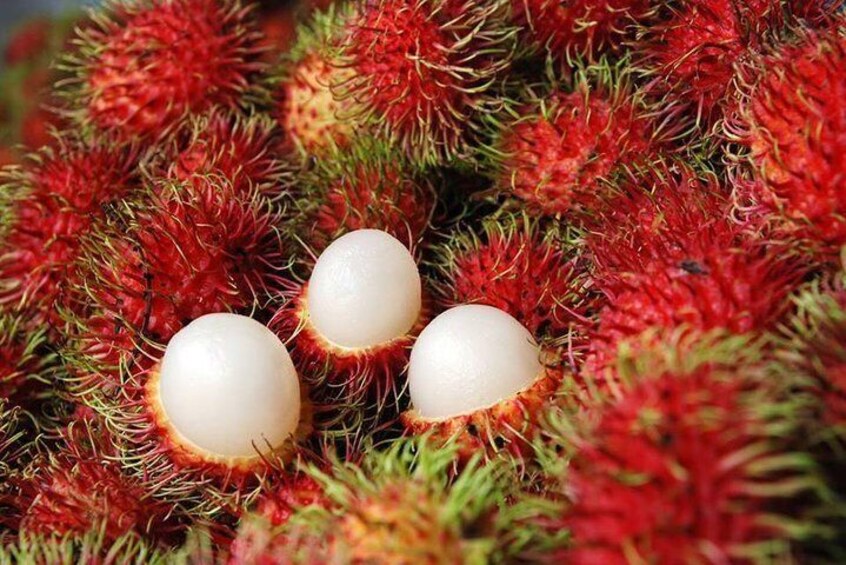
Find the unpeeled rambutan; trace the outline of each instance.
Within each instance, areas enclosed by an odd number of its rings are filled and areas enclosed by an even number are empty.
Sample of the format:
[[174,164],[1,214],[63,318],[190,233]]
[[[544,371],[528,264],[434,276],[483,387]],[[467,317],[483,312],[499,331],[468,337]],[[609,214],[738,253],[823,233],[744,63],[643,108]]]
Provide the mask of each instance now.
[[554,418],[552,438],[571,458],[564,475],[554,475],[571,504],[546,526],[569,530],[573,544],[556,557],[571,563],[629,563],[633,561],[672,563],[754,561],[789,555],[790,538],[814,531],[814,523],[803,518],[803,499],[825,494],[810,458],[796,447],[803,400],[761,369],[755,348],[746,339],[733,343],[712,341],[699,350],[656,350],[621,364],[628,368],[615,394],[597,400],[592,411],[579,417]]
[[156,140],[168,135],[189,114],[204,111],[216,105],[231,109],[241,106],[251,81],[264,67],[260,60],[260,35],[251,18],[251,10],[242,6],[239,0],[144,0],[124,4],[98,13],[93,25],[81,32],[78,60],[72,61],[77,68],[79,91],[73,101],[73,110],[78,120],[125,140],[141,138]]
[[282,77],[276,89],[276,118],[286,137],[285,141],[290,149],[295,149],[306,155],[324,156],[327,151],[348,145],[352,140],[356,124],[351,115],[350,101],[341,99],[333,90],[334,86],[341,84],[350,78],[351,71],[341,65],[338,50],[343,23],[351,17],[350,10],[342,8],[336,11],[331,9],[325,13],[316,13],[309,24],[299,29],[297,41],[282,68]]
[[359,108],[360,119],[400,145],[408,153],[426,162],[435,163],[451,159],[465,152],[467,142],[475,134],[480,117],[500,104],[492,94],[498,81],[509,67],[513,48],[514,32],[505,23],[505,3],[501,0],[472,1],[458,0],[369,0],[360,4],[343,41],[343,66],[350,69],[352,76],[337,87],[341,99],[348,99]]
[[75,277],[74,261],[79,256],[81,241],[96,223],[103,220],[110,205],[136,188],[137,178],[135,170],[136,152],[129,148],[114,147],[106,143],[95,145],[69,142],[56,149],[47,149],[30,157],[22,167],[5,172],[5,188],[11,196],[9,226],[2,245],[3,253],[0,257],[1,302],[8,307],[31,306],[40,310],[40,317],[58,325],[57,307],[63,300],[62,296]]
[[26,404],[25,400],[37,385],[39,381],[43,382],[46,376],[41,373],[51,364],[53,354],[45,349],[47,328],[30,329],[25,315],[0,312],[0,400],[9,400],[14,404]]
[[843,196],[846,185],[846,165],[840,156],[846,149],[846,39],[841,29],[836,27],[825,32],[807,32],[800,42],[784,47],[746,67],[747,80],[751,85],[741,103],[737,118],[727,128],[730,137],[746,149],[756,180],[750,184],[745,205],[758,205],[786,219],[791,231],[812,242],[824,253],[836,254],[846,241],[846,223],[843,218],[846,202]]
[[765,331],[773,327],[789,307],[788,297],[808,269],[788,247],[756,234],[754,227],[735,223],[731,216],[731,204],[714,178],[700,179],[684,166],[678,171],[664,170],[658,174],[635,177],[626,194],[610,201],[606,210],[592,227],[586,241],[595,265],[594,276],[598,289],[606,295],[607,303],[600,312],[598,326],[592,336],[591,349],[598,356],[594,360],[612,360],[620,343],[648,332],[659,333],[680,330],[694,334],[720,329],[736,334]]
[[545,227],[540,223],[519,214],[485,220],[480,234],[467,230],[439,248],[437,265],[444,280],[438,283],[439,300],[446,309],[462,304],[484,304],[498,308],[510,314],[529,330],[536,339],[547,337],[558,339],[585,325],[591,307],[586,268],[573,242],[566,241],[570,234]]
[[546,49],[553,57],[567,59],[577,55],[593,58],[606,51],[616,51],[633,23],[649,15],[652,7],[650,0],[582,0],[575,2],[561,2],[557,0],[511,0],[512,19],[523,28],[524,32],[533,42]]
[[38,18],[27,22],[14,32],[6,44],[3,54],[6,65],[13,66],[28,63],[44,54],[49,46],[53,22],[46,18]]
[[638,96],[628,88],[626,78],[610,68],[599,85],[591,86],[591,78],[585,73],[579,74],[571,91],[557,90],[542,95],[529,90],[523,97],[527,99],[511,119],[498,119],[493,146],[486,152],[492,161],[495,188],[504,193],[518,197],[534,214],[553,215],[589,211],[602,197],[605,189],[602,181],[614,175],[619,168],[647,159],[658,150],[658,129],[649,118]]

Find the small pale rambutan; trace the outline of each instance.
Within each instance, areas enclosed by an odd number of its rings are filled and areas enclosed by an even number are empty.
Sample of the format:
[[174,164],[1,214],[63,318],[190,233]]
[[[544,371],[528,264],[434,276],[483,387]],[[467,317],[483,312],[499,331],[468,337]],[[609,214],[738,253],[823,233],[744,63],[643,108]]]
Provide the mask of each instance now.
[[531,547],[534,540],[528,535],[516,535],[509,509],[509,495],[513,493],[514,479],[501,465],[480,466],[478,457],[458,473],[453,469],[454,448],[430,449],[418,441],[399,441],[383,452],[371,451],[359,465],[334,460],[331,473],[325,473],[311,466],[308,471],[322,487],[330,501],[329,505],[311,505],[297,512],[281,534],[287,543],[271,547],[279,562],[300,562],[309,557],[319,556],[318,562],[385,563],[478,563],[515,559],[526,546]]
[[545,215],[563,214],[588,210],[601,200],[604,189],[603,180],[613,175],[619,168],[650,157],[658,148],[657,129],[648,117],[637,96],[631,93],[624,78],[608,78],[620,73],[610,71],[601,85],[591,86],[587,74],[580,74],[575,80],[575,87],[569,92],[557,90],[542,96],[530,91],[525,96],[528,100],[517,111],[515,119],[497,120],[494,145],[487,152],[492,162],[495,188],[524,202],[532,212]]
[[556,58],[571,58],[574,54],[593,58],[606,51],[614,51],[619,47],[634,22],[650,14],[652,2],[648,0],[582,0],[575,2],[561,2],[557,0],[511,0],[512,19],[523,28],[525,35]]
[[158,166],[165,170],[163,175],[181,182],[189,181],[202,183],[206,175],[219,175],[233,186],[234,191],[242,196],[257,194],[271,198],[279,196],[284,191],[285,170],[276,152],[279,142],[271,120],[261,116],[245,117],[238,114],[212,110],[209,114],[192,119],[186,135],[176,143],[174,154],[165,156],[167,163]]
[[822,32],[807,32],[799,43],[784,47],[746,67],[748,82],[752,84],[741,103],[737,118],[727,127],[729,136],[745,148],[757,181],[750,184],[751,205],[763,206],[787,220],[796,234],[815,243],[820,250],[835,255],[846,241],[846,222],[843,218],[846,211],[846,165],[840,156],[846,149],[846,39],[840,28]]
[[72,103],[77,119],[123,139],[159,139],[170,133],[186,115],[204,111],[216,105],[228,108],[240,107],[253,77],[264,68],[260,60],[260,35],[251,18],[251,10],[235,0],[146,0],[122,4],[98,13],[93,25],[81,32],[79,53],[73,62],[77,68],[78,91]]
[[563,475],[557,465],[552,468],[562,493],[571,501],[547,527],[570,531],[572,544],[557,555],[557,560],[572,563],[616,563],[647,562],[674,563],[770,561],[789,555],[790,538],[814,532],[814,522],[803,517],[804,501],[826,495],[809,457],[795,448],[803,400],[760,369],[757,349],[745,339],[734,343],[710,342],[701,350],[658,350],[621,364],[628,369],[614,395],[596,401],[591,412],[578,416],[553,418],[551,437],[571,459]]
[[455,157],[465,152],[467,142],[475,134],[480,117],[499,105],[492,93],[504,71],[509,68],[513,47],[514,32],[505,24],[506,6],[503,0],[477,1],[453,0],[368,0],[360,4],[343,41],[343,65],[352,71],[350,78],[338,86],[341,99],[348,99],[357,106],[360,119],[397,143],[412,156],[427,162],[438,162]]
[[285,141],[289,149],[295,149],[306,155],[323,155],[330,149],[346,146],[353,138],[355,123],[350,114],[350,101],[341,99],[333,90],[333,85],[341,84],[350,78],[351,71],[340,64],[338,52],[338,37],[343,24],[350,16],[350,11],[343,9],[337,11],[331,10],[326,13],[315,13],[310,24],[300,28],[297,41],[282,67],[282,77],[276,90],[276,118],[286,137]]
[[569,234],[542,227],[540,223],[519,215],[511,215],[501,218],[492,218],[484,222],[481,235],[469,230],[458,235],[437,250],[439,258],[437,264],[444,280],[437,285],[440,301],[445,308],[466,304],[484,304],[498,308],[510,314],[529,330],[536,339],[547,337],[558,339],[587,324],[591,302],[589,294],[586,266],[579,256],[574,243],[566,241]]
[[734,334],[765,331],[774,327],[789,308],[788,296],[798,285],[806,270],[800,259],[785,246],[768,240],[730,218],[731,206],[716,179],[699,179],[683,167],[677,172],[668,171],[635,179],[627,194],[610,201],[607,210],[590,229],[587,241],[595,265],[593,276],[598,289],[608,297],[591,340],[592,351],[611,360],[621,342],[645,333],[681,330],[695,334],[721,329]]
[[62,295],[75,276],[73,263],[79,254],[81,240],[98,221],[102,221],[110,204],[129,193],[136,186],[135,152],[130,149],[72,143],[68,143],[54,150],[48,149],[34,155],[21,167],[5,172],[5,188],[11,195],[11,219],[2,246],[3,252],[0,258],[0,277],[3,281],[0,302],[8,306],[31,305],[42,309],[45,318],[57,324],[59,320],[56,309]]
[[456,442],[458,458],[465,462],[478,453],[493,457],[502,451],[520,457],[531,451],[531,444],[537,434],[537,417],[554,397],[563,377],[563,371],[540,359],[541,354],[530,333],[517,320],[500,310],[484,305],[463,305],[451,309],[439,315],[423,330],[416,341],[410,357],[408,375],[411,408],[400,416],[407,433],[416,435],[427,434],[430,441],[438,445]]
[[[654,19],[644,23],[634,43],[634,49],[639,59],[639,65],[650,80],[647,90],[661,96],[666,96],[665,107],[669,110],[683,109],[693,116],[697,124],[709,127],[721,118],[732,94],[735,75],[735,64],[755,54],[765,47],[768,38],[782,29],[790,17],[790,7],[782,0],[686,0],[659,9]],[[822,1],[796,2],[805,5],[803,15],[813,12],[823,12]],[[820,10],[814,10],[811,5],[818,6]]]

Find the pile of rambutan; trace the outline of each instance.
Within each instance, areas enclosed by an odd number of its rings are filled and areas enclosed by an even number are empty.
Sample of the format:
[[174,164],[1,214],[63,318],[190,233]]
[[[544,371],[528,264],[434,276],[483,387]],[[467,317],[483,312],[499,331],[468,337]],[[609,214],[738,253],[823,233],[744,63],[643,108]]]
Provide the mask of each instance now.
[[86,14],[28,22],[10,39],[0,71],[0,532],[0,563],[456,564],[461,563],[836,563],[846,558],[846,7],[835,0],[108,0]]

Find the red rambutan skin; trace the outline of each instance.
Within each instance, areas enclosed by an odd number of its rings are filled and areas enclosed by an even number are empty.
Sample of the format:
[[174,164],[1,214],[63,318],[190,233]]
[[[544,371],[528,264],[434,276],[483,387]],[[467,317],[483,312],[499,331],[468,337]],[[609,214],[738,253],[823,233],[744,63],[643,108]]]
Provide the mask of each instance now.
[[496,307],[513,316],[537,338],[547,335],[557,337],[567,334],[572,328],[586,325],[592,302],[588,294],[585,266],[578,258],[566,253],[562,243],[553,238],[545,238],[537,225],[520,226],[520,220],[515,220],[515,225],[503,227],[498,224],[492,225],[480,236],[462,238],[441,253],[445,256],[444,282],[439,285],[440,297],[444,309],[464,304],[478,303]]
[[[732,95],[735,64],[761,50],[766,44],[767,37],[783,28],[788,18],[789,9],[782,0],[689,0],[676,7],[665,7],[655,22],[646,27],[634,46],[641,64],[652,78],[648,90],[660,96],[668,96],[666,106],[670,108],[679,107],[687,109],[705,126],[711,126],[723,116]],[[802,10],[805,14],[823,11],[812,9],[810,5],[820,7],[822,2],[808,2]]]
[[154,0],[148,3],[120,8],[114,18],[83,34],[87,48],[81,70],[82,89],[81,96],[86,121],[123,139],[145,138],[158,140],[172,131],[187,114],[201,112],[215,105],[227,108],[237,108],[250,82],[263,67],[259,45],[260,35],[253,27],[250,11],[235,0]]
[[277,93],[277,121],[286,135],[286,142],[290,149],[298,148],[309,154],[321,154],[333,147],[342,148],[349,144],[354,132],[349,116],[350,112],[349,101],[341,99],[333,94],[332,85],[345,81],[350,71],[326,59],[327,55],[316,50],[307,54],[292,66],[289,77],[279,86]]
[[272,63],[282,54],[287,52],[295,42],[296,36],[297,19],[291,7],[284,6],[261,14],[259,21],[260,28],[263,35],[262,45],[266,50],[262,60],[268,63]]
[[574,2],[562,2],[558,0],[511,0],[512,19],[524,29],[525,34],[535,42],[544,47],[554,56],[564,58],[570,55],[582,55],[592,58],[607,50],[614,50],[625,36],[628,28],[633,22],[646,16],[650,12],[651,4],[650,0],[581,0]]
[[646,157],[655,151],[649,121],[639,114],[632,102],[622,98],[615,100],[601,94],[578,91],[570,93],[556,92],[545,103],[545,112],[536,107],[525,110],[525,115],[500,137],[498,148],[504,155],[496,183],[501,190],[513,194],[526,203],[530,210],[543,215],[565,214],[571,211],[589,209],[601,198],[602,188],[601,180],[609,176],[620,166]]
[[1,313],[0,318],[0,401],[11,400],[12,405],[26,405],[30,399],[30,394],[39,388],[32,377],[39,376],[51,357],[43,348],[46,330],[42,328],[33,330],[27,327],[30,322],[28,314],[16,315]]
[[[560,557],[571,563],[630,563],[632,559],[659,563],[734,562],[738,546],[778,536],[764,519],[768,503],[766,496],[755,495],[755,485],[765,486],[764,479],[755,477],[751,468],[769,458],[779,456],[767,442],[760,415],[743,401],[743,379],[714,379],[706,365],[691,374],[666,374],[642,381],[597,413],[598,421],[589,438],[578,438],[565,482],[574,504],[561,519],[561,526],[572,531],[574,545]],[[762,449],[738,461],[737,455],[756,446]]]
[[283,175],[282,165],[276,154],[279,141],[271,124],[259,119],[251,120],[217,111],[195,121],[193,131],[181,145],[176,156],[169,164],[168,176],[181,182],[202,182],[205,175],[219,175],[231,184],[236,194],[245,196],[257,193],[271,198],[280,194],[283,188],[281,182]]
[[727,129],[730,136],[745,146],[757,181],[749,184],[749,192],[753,202],[787,218],[799,236],[816,242],[821,251],[836,254],[846,241],[846,162],[842,157],[846,148],[846,40],[838,28],[823,32],[807,33],[801,42],[783,48],[746,69],[754,86],[742,102],[739,115]]
[[328,182],[323,195],[318,195],[316,207],[308,214],[310,235],[307,242],[313,252],[319,253],[333,241],[348,232],[360,229],[378,229],[388,233],[410,248],[415,247],[429,227],[435,206],[435,195],[431,188],[405,175],[397,168],[390,165],[372,167],[360,162]]
[[547,367],[531,386],[508,399],[504,399],[491,407],[480,409],[470,413],[442,420],[431,420],[420,417],[413,409],[402,413],[400,419],[408,435],[417,436],[429,434],[429,440],[436,445],[444,445],[453,440],[457,446],[456,455],[459,461],[466,463],[480,451],[492,458],[502,451],[517,457],[526,457],[532,453],[532,442],[538,434],[538,416],[549,406],[562,381],[563,373],[555,368]]
[[[152,196],[136,215],[129,227],[121,226],[90,247],[86,256],[87,273],[78,297],[85,313],[71,332],[84,357],[99,366],[91,378],[97,380],[116,372],[122,358],[137,353],[135,361],[149,368],[149,359],[139,353],[149,341],[164,344],[185,325],[204,314],[231,311],[248,311],[280,290],[286,284],[282,274],[286,261],[283,244],[275,226],[281,220],[269,207],[253,198],[236,195],[232,185],[213,176],[207,176]],[[101,381],[95,388],[106,386]]]
[[257,514],[268,520],[271,526],[277,527],[286,524],[298,508],[315,504],[329,505],[329,501],[326,497],[322,486],[309,476],[304,474],[297,474],[292,476],[284,478],[280,484],[276,485],[261,497],[256,509]]
[[496,3],[479,3],[460,0],[368,0],[361,4],[344,44],[344,53],[353,76],[339,88],[373,119],[374,123],[411,153],[432,161],[455,155],[459,150],[471,119],[485,106],[484,93],[508,66],[510,57],[510,32],[501,22],[501,7]]
[[736,335],[771,329],[789,309],[789,295],[799,284],[807,268],[787,248],[766,242],[745,226],[735,223],[730,216],[730,204],[716,180],[697,180],[687,172],[656,177],[653,195],[643,191],[609,201],[608,211],[591,230],[586,240],[595,263],[594,280],[607,299],[592,339],[592,349],[600,365],[615,358],[618,344],[649,331],[685,331],[700,335],[720,328]]
[[76,276],[74,262],[80,252],[81,240],[105,214],[108,204],[126,195],[136,186],[135,153],[131,150],[102,147],[69,147],[45,152],[26,163],[20,172],[10,172],[8,185],[18,192],[13,203],[13,222],[3,242],[4,253],[0,259],[0,275],[6,287],[0,295],[0,302],[9,305],[20,304],[38,306],[47,320],[59,325],[56,306],[65,300],[61,297]]
[[48,49],[52,24],[51,20],[39,18],[28,22],[15,31],[9,40],[4,51],[4,59],[7,66],[13,66],[31,61],[39,57]]

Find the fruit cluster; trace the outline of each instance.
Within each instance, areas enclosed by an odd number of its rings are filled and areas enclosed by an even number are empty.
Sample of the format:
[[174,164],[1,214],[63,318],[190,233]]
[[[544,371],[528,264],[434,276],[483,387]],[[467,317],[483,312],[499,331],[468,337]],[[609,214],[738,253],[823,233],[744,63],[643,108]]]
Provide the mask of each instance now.
[[0,562],[67,563],[666,563],[837,562],[846,556],[846,20],[839,0],[370,0],[280,2],[236,0],[114,0],[69,23],[38,21],[20,31],[6,52],[4,86],[2,143],[23,142],[2,156],[0,203]]

